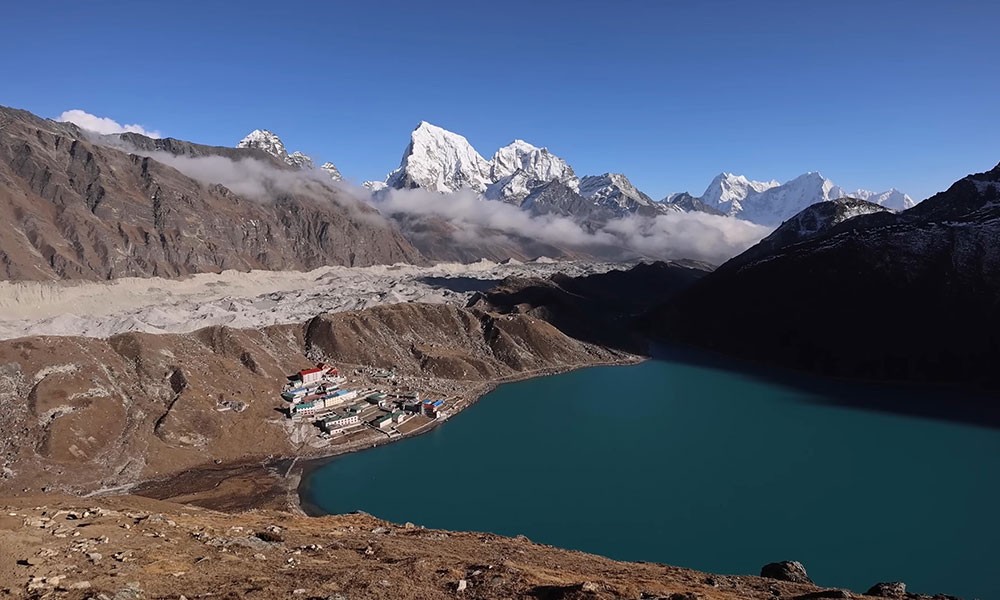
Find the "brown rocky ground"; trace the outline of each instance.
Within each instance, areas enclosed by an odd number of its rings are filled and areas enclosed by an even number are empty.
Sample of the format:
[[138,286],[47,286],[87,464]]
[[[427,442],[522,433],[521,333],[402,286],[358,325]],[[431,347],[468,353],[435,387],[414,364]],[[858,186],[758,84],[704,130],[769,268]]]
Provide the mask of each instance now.
[[491,534],[446,532],[388,523],[363,514],[313,518],[268,511],[227,514],[132,496],[107,497],[99,500],[46,496],[0,500],[0,598],[134,599],[223,598],[424,599],[447,598],[490,599],[506,598],[603,600],[612,598],[690,600],[862,598],[849,592],[756,577],[711,575],[653,563],[625,563]]
[[[121,334],[105,340],[76,337],[35,337],[0,342],[0,455],[0,494],[59,490],[74,493],[121,489],[126,485],[167,478],[192,469],[266,464],[281,457],[318,456],[338,453],[373,443],[367,438],[339,446],[309,445],[316,429],[307,423],[297,427],[278,410],[283,404],[278,395],[286,375],[323,359],[351,370],[353,366],[393,367],[398,374],[399,385],[454,398],[459,408],[474,400],[490,382],[599,363],[633,360],[633,356],[569,338],[545,321],[526,315],[502,315],[445,305],[413,303],[319,316],[302,325],[281,325],[250,331],[215,326],[188,334]],[[183,486],[162,496],[188,493]],[[236,402],[246,410],[225,410]]]

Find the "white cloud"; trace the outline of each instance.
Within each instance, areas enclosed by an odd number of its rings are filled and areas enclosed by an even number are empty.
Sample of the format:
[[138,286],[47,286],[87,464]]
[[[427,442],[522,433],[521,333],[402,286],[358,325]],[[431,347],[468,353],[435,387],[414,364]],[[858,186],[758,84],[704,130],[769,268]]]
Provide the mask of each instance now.
[[273,164],[254,158],[244,158],[236,160],[222,156],[192,156],[176,155],[163,151],[141,149],[124,140],[111,138],[91,140],[96,143],[132,154],[148,157],[202,183],[222,185],[237,195],[252,200],[263,202],[273,201],[282,196],[306,198],[321,202],[334,202],[351,213],[354,218],[363,219],[377,226],[391,227],[391,223],[364,201],[367,195],[362,198],[356,197],[356,190],[343,183],[331,180],[329,174],[317,168],[297,170]]
[[84,129],[101,134],[137,133],[152,138],[161,138],[161,132],[154,130],[148,130],[139,124],[127,124],[123,125],[109,118],[96,116],[79,109],[64,111],[56,120],[62,122],[70,122]]
[[499,201],[481,200],[475,193],[463,191],[451,194],[443,194],[421,190],[394,190],[376,196],[374,205],[384,214],[432,215],[446,220],[457,228],[456,240],[494,238],[499,235],[517,236],[536,240],[559,247],[575,249],[608,257],[626,257],[638,255],[658,259],[693,259],[719,264],[742,252],[770,233],[773,229],[734,218],[700,213],[669,213],[653,217],[634,215],[588,226],[566,217],[555,215],[533,215],[515,206]]

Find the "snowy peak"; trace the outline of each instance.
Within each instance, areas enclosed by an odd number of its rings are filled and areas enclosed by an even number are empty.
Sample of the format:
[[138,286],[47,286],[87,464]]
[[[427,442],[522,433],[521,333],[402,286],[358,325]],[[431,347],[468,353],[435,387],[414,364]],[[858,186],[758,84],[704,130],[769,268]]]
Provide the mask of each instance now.
[[486,198],[493,200],[500,200],[519,205],[536,189],[551,182],[558,182],[573,192],[578,192],[579,182],[573,170],[564,160],[553,154],[547,148],[540,148],[521,140],[516,140],[510,144],[499,149],[490,161],[490,177],[493,183],[488,186],[485,193]]
[[259,149],[282,161],[288,163],[289,155],[283,143],[280,138],[269,130],[255,129],[241,140],[237,145],[238,148],[254,148]]
[[[316,168],[313,160],[310,156],[298,151],[289,153],[281,139],[275,134],[268,130],[256,129],[246,136],[237,144],[237,148],[255,148],[263,151],[286,164],[299,170],[311,170]],[[320,169],[328,173],[335,182],[342,179],[338,169],[331,163],[327,162]]]
[[709,206],[726,214],[732,214],[741,210],[741,202],[751,195],[761,193],[769,189],[779,186],[779,182],[773,180],[767,182],[750,180],[744,176],[724,172],[714,178],[705,191],[700,200]]
[[314,169],[315,167],[312,158],[298,151],[289,154],[285,161],[286,163],[300,169]]
[[465,137],[423,121],[411,132],[411,139],[398,168],[388,175],[385,183],[388,187],[399,189],[420,188],[445,193],[468,189],[482,193],[492,181],[490,177],[490,165],[471,145]]
[[343,179],[342,175],[337,167],[333,163],[329,162],[326,162],[318,168],[327,173],[333,181],[340,181]]
[[521,172],[527,180],[532,180],[542,183],[552,181],[558,181],[575,191],[579,188],[579,182],[572,168],[561,158],[553,154],[546,148],[540,148],[521,140],[517,140],[497,151],[490,162],[490,176],[495,182]]

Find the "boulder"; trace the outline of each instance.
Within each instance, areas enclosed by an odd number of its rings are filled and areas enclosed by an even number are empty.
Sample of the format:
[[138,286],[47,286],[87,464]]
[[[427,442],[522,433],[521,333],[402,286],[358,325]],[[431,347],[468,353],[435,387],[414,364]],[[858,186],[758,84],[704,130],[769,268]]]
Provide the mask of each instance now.
[[879,582],[872,586],[866,593],[866,595],[887,598],[906,598],[906,586],[904,582]]
[[780,562],[770,563],[762,567],[760,575],[761,577],[797,583],[813,584],[813,582],[809,577],[803,564],[797,561],[782,561]]

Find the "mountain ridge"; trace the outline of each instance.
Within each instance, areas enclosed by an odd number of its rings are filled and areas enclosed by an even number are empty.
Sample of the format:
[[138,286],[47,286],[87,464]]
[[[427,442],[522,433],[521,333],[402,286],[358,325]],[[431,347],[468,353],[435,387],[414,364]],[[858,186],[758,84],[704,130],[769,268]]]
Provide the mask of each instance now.
[[[995,391],[1000,385],[993,363],[1000,350],[1000,252],[995,240],[1000,239],[1000,167],[967,176],[940,193],[899,214],[865,201],[841,200],[867,213],[820,223],[804,212],[753,248],[727,262],[668,305],[650,314],[650,327],[667,338],[758,361],[842,377],[969,386]],[[788,235],[796,222],[813,219],[819,225],[804,235]],[[979,405],[979,422],[1000,422],[1000,416]],[[807,208],[814,214],[837,202]]]
[[219,184],[200,181],[155,158],[210,168],[253,164],[266,184],[296,170],[259,149],[210,147],[171,139],[153,139],[133,133],[110,136],[93,135],[74,125],[43,119],[25,111],[0,107],[0,222],[0,278],[9,280],[96,279],[156,275],[170,277],[229,269],[309,269],[328,264],[354,265],[424,261],[423,257],[393,226],[370,207],[326,185],[305,181],[299,189],[275,193],[262,189],[268,201],[254,200]]
[[848,197],[871,202],[896,211],[912,208],[916,203],[907,195],[893,188],[884,192],[873,192],[861,189],[849,192],[838,186],[818,172],[811,171],[783,183],[773,180],[764,182],[751,180],[743,176],[725,172],[715,177],[698,200],[706,205],[727,215],[770,226],[776,226],[813,204]]

